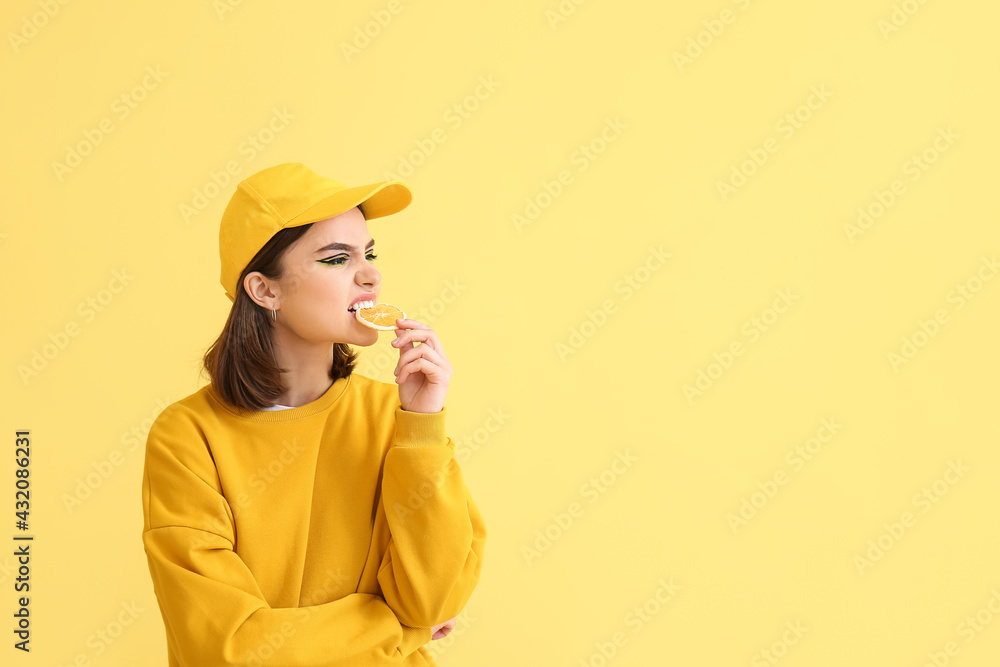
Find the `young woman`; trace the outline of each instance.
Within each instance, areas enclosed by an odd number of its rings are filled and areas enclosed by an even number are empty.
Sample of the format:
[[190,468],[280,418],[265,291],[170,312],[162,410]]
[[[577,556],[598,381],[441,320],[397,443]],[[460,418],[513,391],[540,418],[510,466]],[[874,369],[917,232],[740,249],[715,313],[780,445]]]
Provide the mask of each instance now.
[[402,182],[390,181],[352,188],[319,175],[300,163],[270,167],[240,182],[223,215],[220,231],[221,281],[232,304],[223,332],[203,357],[210,384],[164,409],[148,432],[142,484],[143,543],[166,632],[169,666],[266,665],[310,666],[436,665],[423,644],[448,634],[479,581],[486,535],[484,522],[465,485],[451,439],[445,435],[445,397],[453,369],[433,328],[413,319],[397,319],[393,346],[400,351],[393,384],[352,373],[357,356],[348,345],[372,346],[380,333],[358,322],[350,307],[357,302],[378,302],[382,286],[367,221],[398,212],[410,203],[412,194]]

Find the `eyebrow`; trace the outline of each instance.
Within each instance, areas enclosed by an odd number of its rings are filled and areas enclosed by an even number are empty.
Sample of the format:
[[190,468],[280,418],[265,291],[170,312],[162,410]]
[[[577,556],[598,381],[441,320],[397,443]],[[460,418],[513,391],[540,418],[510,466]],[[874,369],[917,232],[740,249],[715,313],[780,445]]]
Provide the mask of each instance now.
[[[326,252],[336,250],[344,250],[352,252],[358,249],[354,246],[349,244],[335,242],[318,249],[315,254],[325,253]],[[375,243],[374,239],[371,239],[365,247],[365,249],[373,247]]]

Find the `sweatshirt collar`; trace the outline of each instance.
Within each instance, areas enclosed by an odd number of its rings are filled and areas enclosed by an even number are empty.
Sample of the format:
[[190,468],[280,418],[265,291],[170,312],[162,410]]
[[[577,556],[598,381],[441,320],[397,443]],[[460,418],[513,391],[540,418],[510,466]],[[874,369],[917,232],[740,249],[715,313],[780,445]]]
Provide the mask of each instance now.
[[282,423],[295,421],[312,416],[326,410],[344,394],[350,384],[352,374],[335,380],[331,386],[322,396],[307,404],[289,409],[277,410],[246,411],[227,404],[216,393],[212,384],[206,385],[208,393],[212,400],[224,410],[241,420],[265,423]]

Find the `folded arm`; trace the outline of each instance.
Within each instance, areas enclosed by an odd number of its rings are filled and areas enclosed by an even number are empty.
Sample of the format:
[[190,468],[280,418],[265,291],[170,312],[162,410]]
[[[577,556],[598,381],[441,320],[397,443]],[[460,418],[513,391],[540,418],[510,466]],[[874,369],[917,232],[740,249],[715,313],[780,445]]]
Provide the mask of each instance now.
[[484,521],[465,485],[460,467],[454,458],[454,442],[445,435],[446,408],[437,413],[415,413],[396,408],[396,435],[384,463],[381,496],[391,536],[378,573],[378,579],[384,598],[401,622],[417,627],[430,627],[455,617],[464,607],[479,581],[486,537]]

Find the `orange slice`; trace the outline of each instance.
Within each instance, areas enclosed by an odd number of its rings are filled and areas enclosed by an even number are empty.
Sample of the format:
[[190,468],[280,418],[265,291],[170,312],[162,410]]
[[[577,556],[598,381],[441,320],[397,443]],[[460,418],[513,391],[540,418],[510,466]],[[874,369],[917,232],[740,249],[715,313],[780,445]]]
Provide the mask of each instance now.
[[379,302],[372,307],[359,309],[356,316],[361,323],[370,328],[378,330],[394,330],[398,328],[395,322],[397,318],[405,319],[407,315],[399,308],[391,304]]

